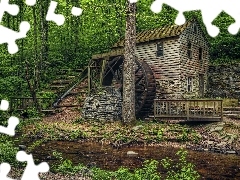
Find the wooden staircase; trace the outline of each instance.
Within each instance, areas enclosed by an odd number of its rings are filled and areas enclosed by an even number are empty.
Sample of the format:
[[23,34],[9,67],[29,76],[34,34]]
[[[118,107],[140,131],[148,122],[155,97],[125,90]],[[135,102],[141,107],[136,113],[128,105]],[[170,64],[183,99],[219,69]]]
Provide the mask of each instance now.
[[53,104],[53,108],[54,108],[56,112],[60,112],[67,108],[77,108],[82,107],[87,93],[88,84],[87,86],[87,68],[84,68],[86,69],[80,71],[80,70],[75,71],[73,70],[70,75],[68,70],[67,74],[66,71],[60,71],[66,74],[64,77],[64,74],[59,75],[57,79],[53,80],[53,81],[50,86],[49,86],[52,91],[57,94],[58,98],[56,100]]
[[224,107],[223,110],[223,115],[226,117],[234,119],[240,119],[240,106],[238,107]]
[[[66,71],[59,71],[62,73],[57,76],[57,78],[53,80],[46,90],[47,92],[51,91],[57,95],[57,99],[51,98],[43,98],[39,97],[37,98],[39,103],[41,112],[42,112],[47,115],[52,115],[63,110],[63,109],[70,108],[78,108],[82,106],[83,106],[84,101],[87,94],[88,85],[87,84],[87,68],[86,68],[82,71],[79,70],[75,71],[74,70],[70,73],[66,73]],[[34,105],[32,97],[11,97],[10,104],[10,111],[19,111],[23,112],[28,109],[32,107],[34,107]]]

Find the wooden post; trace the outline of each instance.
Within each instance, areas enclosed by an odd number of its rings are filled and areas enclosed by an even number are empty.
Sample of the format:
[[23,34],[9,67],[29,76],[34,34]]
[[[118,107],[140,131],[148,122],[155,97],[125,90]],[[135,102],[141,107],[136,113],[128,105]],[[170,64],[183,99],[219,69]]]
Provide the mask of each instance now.
[[154,119],[156,115],[157,106],[156,105],[156,100],[154,98]]
[[88,97],[90,95],[91,85],[91,71],[90,73],[91,69],[90,66],[92,65],[89,65],[88,68]]
[[220,104],[221,102],[221,121],[223,121],[223,100],[221,100]]
[[189,120],[189,101],[186,101],[186,105],[187,115],[187,120]]
[[[105,66],[106,66],[106,59],[101,60],[103,61],[102,64],[101,72],[100,77],[100,85],[102,86],[103,79]],[[109,60],[109,59],[108,58],[108,60]]]

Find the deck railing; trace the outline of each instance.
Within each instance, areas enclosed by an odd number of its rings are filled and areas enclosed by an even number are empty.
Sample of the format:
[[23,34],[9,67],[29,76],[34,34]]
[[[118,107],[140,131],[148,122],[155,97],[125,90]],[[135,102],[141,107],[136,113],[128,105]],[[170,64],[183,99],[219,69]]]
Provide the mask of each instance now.
[[181,100],[177,99],[173,100],[159,99],[155,99],[154,102],[154,117],[156,118],[169,119],[181,119],[186,120],[213,121],[221,121],[223,118],[223,109],[222,100],[197,99],[191,100]]
[[[32,97],[11,97],[10,102],[10,111],[19,111],[26,110],[26,109],[34,107],[34,105]],[[40,106],[40,109],[44,111],[45,110],[50,110],[54,99],[52,98],[37,98],[38,101]]]

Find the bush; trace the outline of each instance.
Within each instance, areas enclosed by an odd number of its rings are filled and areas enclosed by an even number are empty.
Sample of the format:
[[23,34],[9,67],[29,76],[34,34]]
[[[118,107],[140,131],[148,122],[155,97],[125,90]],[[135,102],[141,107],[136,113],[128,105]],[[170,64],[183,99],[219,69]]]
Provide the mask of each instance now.
[[194,166],[193,164],[186,161],[186,159],[187,151],[186,151],[182,149],[181,150],[177,152],[177,154],[179,157],[179,162],[175,165],[173,165],[173,161],[171,159],[167,158],[163,159],[161,162],[165,169],[166,168],[168,170],[166,180],[174,180],[178,179],[185,180],[194,180],[199,179],[200,176],[196,170],[194,170]]
[[5,136],[6,135],[1,135],[0,138],[0,163],[5,162],[6,162],[12,165],[18,165],[18,163],[16,163],[16,153],[18,152],[18,148],[14,146],[14,144],[9,137]]

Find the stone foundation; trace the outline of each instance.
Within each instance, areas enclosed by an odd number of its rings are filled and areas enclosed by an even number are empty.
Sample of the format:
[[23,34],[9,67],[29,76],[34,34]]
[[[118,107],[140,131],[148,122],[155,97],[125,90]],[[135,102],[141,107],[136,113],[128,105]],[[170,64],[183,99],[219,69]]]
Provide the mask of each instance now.
[[84,105],[82,110],[82,114],[83,118],[88,119],[100,120],[109,121],[116,120],[120,120],[121,118],[122,108],[121,110],[122,102],[122,98],[121,94],[118,90],[113,87],[104,87],[103,89],[96,93],[90,95],[90,96],[85,99]]

